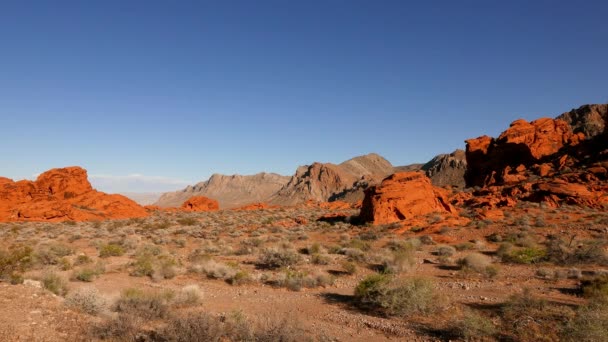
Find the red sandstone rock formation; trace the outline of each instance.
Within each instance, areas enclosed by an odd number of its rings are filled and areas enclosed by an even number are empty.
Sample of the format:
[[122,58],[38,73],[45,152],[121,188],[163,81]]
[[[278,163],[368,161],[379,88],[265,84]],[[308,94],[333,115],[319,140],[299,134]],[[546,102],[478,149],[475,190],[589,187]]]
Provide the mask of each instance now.
[[484,136],[466,141],[467,172],[465,177],[468,186],[475,186],[500,185],[506,183],[517,183],[527,178],[523,173],[527,167],[539,161],[544,157],[551,156],[567,146],[575,146],[584,140],[584,133],[574,133],[568,123],[558,119],[542,118],[531,122],[519,119],[513,122],[510,127],[496,139]]
[[190,198],[182,204],[181,208],[185,211],[200,212],[211,211],[215,211],[219,210],[219,204],[216,200],[210,199],[206,197],[200,196],[195,196]]
[[380,185],[367,190],[362,205],[360,217],[364,222],[371,222],[375,224],[385,224],[410,219],[417,216],[435,212],[441,212],[456,213],[456,210],[449,204],[446,190],[432,186],[430,179],[420,172],[404,172],[394,174],[384,179]]
[[110,195],[94,190],[88,180],[86,170],[79,167],[69,167],[65,168],[53,169],[40,175],[35,182],[24,180],[16,182],[6,178],[0,178],[0,221],[64,221],[68,220],[81,221],[143,217],[148,215],[145,209],[133,201],[121,195]]

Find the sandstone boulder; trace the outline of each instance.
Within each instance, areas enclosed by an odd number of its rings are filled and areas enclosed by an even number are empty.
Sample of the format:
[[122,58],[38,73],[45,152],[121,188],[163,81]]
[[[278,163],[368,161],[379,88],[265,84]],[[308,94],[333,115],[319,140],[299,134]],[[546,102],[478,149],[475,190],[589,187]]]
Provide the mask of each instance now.
[[394,174],[384,179],[380,185],[371,188],[366,191],[361,210],[360,219],[365,222],[371,222],[375,224],[386,224],[410,219],[417,216],[435,212],[441,212],[456,213],[456,210],[449,204],[446,190],[433,186],[429,178],[422,173],[418,172],[404,172]]
[[215,200],[202,196],[195,196],[190,198],[182,204],[181,208],[185,211],[199,212],[214,211],[219,210],[219,203]]

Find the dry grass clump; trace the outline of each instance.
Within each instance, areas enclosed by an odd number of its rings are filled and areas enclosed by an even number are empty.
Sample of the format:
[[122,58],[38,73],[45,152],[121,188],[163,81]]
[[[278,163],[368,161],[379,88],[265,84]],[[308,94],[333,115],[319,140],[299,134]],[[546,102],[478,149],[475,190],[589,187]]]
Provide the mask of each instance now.
[[91,315],[96,315],[102,312],[107,306],[107,301],[99,293],[95,288],[82,288],[73,292],[66,296],[65,303],[68,306],[74,308]]
[[354,299],[357,305],[364,309],[375,311],[391,316],[406,316],[414,314],[429,314],[440,310],[444,302],[443,298],[436,292],[435,287],[430,280],[422,278],[412,278],[404,280],[395,280],[388,275],[380,274],[375,274],[367,277],[359,283],[355,289]]

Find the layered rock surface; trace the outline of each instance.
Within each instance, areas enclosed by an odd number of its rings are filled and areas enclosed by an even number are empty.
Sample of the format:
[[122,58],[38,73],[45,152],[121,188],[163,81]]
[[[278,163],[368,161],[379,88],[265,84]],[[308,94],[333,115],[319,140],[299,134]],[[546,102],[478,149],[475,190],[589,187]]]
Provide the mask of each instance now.
[[435,212],[452,214],[457,212],[449,202],[446,190],[436,187],[432,185],[430,179],[420,172],[404,172],[394,174],[384,179],[380,185],[369,188],[365,193],[365,198],[362,205],[360,217],[362,221],[377,224],[386,224],[400,221],[410,219],[417,216]]
[[79,167],[68,167],[49,170],[39,175],[36,181],[23,180],[16,182],[6,178],[0,179],[0,221],[64,221],[68,220],[81,221],[143,217],[148,215],[145,209],[133,201],[121,195],[112,195],[94,190],[88,180],[87,171]]

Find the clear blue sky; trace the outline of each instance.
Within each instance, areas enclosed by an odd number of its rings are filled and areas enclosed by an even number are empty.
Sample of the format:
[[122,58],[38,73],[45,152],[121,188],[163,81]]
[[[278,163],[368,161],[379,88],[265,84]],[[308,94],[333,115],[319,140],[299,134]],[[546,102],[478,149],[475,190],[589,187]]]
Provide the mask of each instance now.
[[50,168],[77,164],[87,168],[102,191],[164,191],[207,178],[212,172],[249,174],[264,171],[292,174],[298,165],[319,161],[337,163],[357,155],[376,151],[396,165],[427,161],[436,154],[464,147],[464,139],[486,134],[497,135],[514,119],[556,115],[585,103],[608,103],[608,2],[604,1],[302,1],[1,1],[0,10],[0,175],[17,179],[26,178]]

